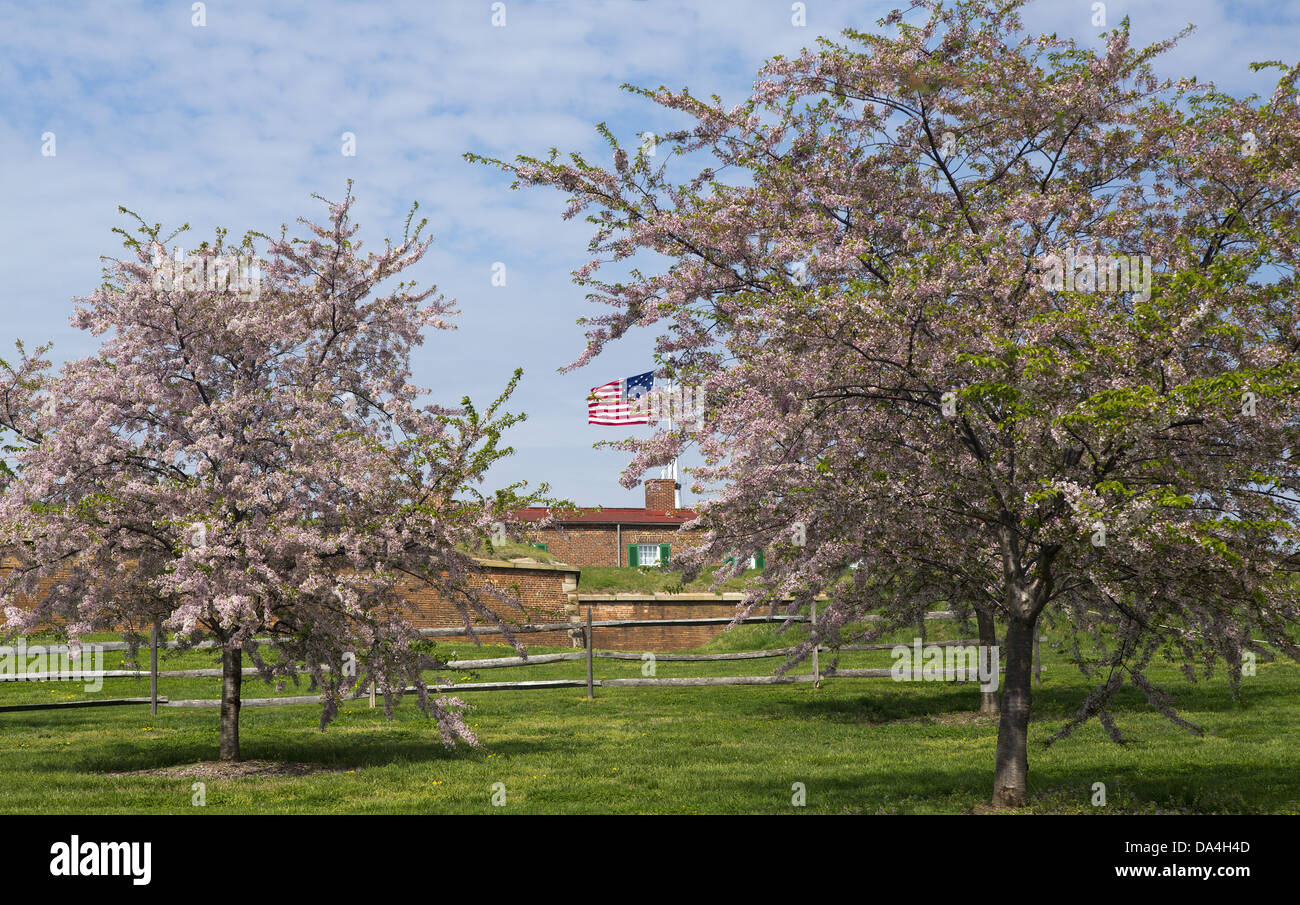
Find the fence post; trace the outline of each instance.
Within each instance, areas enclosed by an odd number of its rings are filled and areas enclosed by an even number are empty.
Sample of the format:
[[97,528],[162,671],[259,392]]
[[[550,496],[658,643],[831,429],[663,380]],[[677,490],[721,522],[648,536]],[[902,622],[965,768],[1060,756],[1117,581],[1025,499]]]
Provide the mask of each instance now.
[[369,708],[374,709],[376,706],[376,687],[375,682],[372,678],[369,689]]
[[1039,646],[1040,637],[1036,632],[1033,644],[1033,654],[1035,678],[1036,683],[1041,685],[1042,677],[1042,669]]
[[587,700],[594,700],[593,663],[593,642],[592,619],[592,608],[588,606],[587,611],[585,636],[586,648],[587,690]]
[[812,651],[812,667],[814,678],[814,687],[818,686],[820,681],[819,658],[819,648],[820,644],[816,637],[816,621],[817,617],[816,600],[811,601],[810,610],[811,616],[810,627],[813,632],[815,641]]
[[159,620],[155,619],[151,631],[151,714],[156,716],[158,704],[158,650],[160,629]]

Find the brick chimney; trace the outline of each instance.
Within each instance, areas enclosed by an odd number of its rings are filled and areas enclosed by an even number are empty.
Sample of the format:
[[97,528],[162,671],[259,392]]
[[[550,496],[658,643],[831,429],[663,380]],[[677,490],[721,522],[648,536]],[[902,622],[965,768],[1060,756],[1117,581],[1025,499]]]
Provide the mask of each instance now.
[[648,479],[644,481],[645,493],[645,509],[650,510],[658,510],[663,511],[675,509],[675,495],[676,485],[673,479]]

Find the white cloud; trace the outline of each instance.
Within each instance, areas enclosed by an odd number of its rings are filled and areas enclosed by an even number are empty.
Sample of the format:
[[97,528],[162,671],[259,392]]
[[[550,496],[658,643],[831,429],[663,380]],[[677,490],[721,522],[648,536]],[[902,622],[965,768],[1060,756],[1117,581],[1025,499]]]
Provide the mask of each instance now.
[[[199,237],[221,224],[237,232],[321,214],[312,192],[336,198],[354,177],[364,238],[372,242],[397,229],[414,199],[439,240],[415,275],[458,299],[464,312],[455,333],[431,335],[420,353],[417,377],[445,401],[493,396],[518,364],[527,370],[516,404],[532,416],[512,440],[521,455],[498,471],[499,480],[548,479],[560,493],[584,502],[636,504],[640,493],[615,486],[623,454],[589,451],[590,442],[619,435],[583,424],[587,387],[649,368],[650,336],[630,338],[608,359],[578,374],[557,374],[583,347],[575,318],[593,313],[568,273],[586,261],[587,224],[560,222],[558,196],[509,192],[503,174],[462,161],[465,150],[507,157],[557,147],[604,155],[592,125],[607,120],[622,136],[668,124],[666,114],[618,89],[621,83],[677,86],[739,102],[765,58],[791,53],[849,25],[867,30],[895,4],[808,0],[808,28],[792,28],[786,0],[507,2],[507,28],[492,28],[489,2],[366,4],[304,0],[271,4],[211,0],[205,29],[191,27],[189,3],[97,3],[77,9],[41,4],[9,4],[0,38],[0,156],[11,214],[0,225],[1,342],[55,338],[62,356],[88,353],[92,345],[67,327],[71,299],[99,283],[98,255],[115,253],[119,203],[169,225],[189,221]],[[1112,21],[1129,12],[1139,41],[1155,40],[1191,19],[1204,27],[1161,66],[1244,86],[1247,60],[1294,55],[1296,7],[1241,6],[1170,0],[1108,4]],[[1039,3],[1025,15],[1029,26],[1081,37],[1091,35],[1086,3]],[[499,259],[509,266],[507,288],[491,287],[488,268]],[[57,134],[58,157],[40,157],[40,135],[49,129]],[[357,134],[357,158],[338,153],[343,130]]]

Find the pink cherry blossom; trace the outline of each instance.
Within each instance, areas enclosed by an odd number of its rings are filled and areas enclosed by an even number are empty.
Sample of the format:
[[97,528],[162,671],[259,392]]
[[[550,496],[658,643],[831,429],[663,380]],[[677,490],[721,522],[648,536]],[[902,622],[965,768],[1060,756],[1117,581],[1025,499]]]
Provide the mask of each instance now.
[[221,757],[238,760],[239,667],[246,653],[268,682],[307,676],[323,696],[322,729],[350,689],[375,682],[388,712],[410,685],[446,743],[475,741],[459,714],[462,701],[430,696],[421,672],[435,663],[410,620],[409,591],[427,588],[455,605],[468,627],[473,616],[500,626],[514,599],[480,578],[472,552],[481,550],[494,522],[536,499],[505,490],[487,498],[477,490],[489,465],[502,456],[500,433],[522,417],[500,411],[520,376],[485,410],[420,403],[426,391],[411,382],[410,359],[426,328],[447,329],[455,309],[435,291],[396,281],[431,245],[409,217],[401,240],[364,255],[349,216],[351,191],[322,224],[300,220],[307,239],[250,234],[233,247],[222,233],[188,253],[187,261],[206,264],[234,254],[258,262],[262,278],[255,292],[158,279],[156,249],[172,240],[139,218],[135,232],[123,232],[128,256],[107,262],[104,285],[81,301],[72,322],[103,339],[99,352],[48,375],[42,350],[0,370],[0,424],[9,438],[0,505],[0,548],[18,562],[0,588],[6,632],[23,632],[61,621],[71,636],[123,627],[142,633],[157,619],[186,645],[213,637],[223,653]]
[[[1002,622],[1003,689],[992,802],[1009,807],[1026,802],[1033,640],[1044,617],[1067,632],[1066,651],[1099,686],[1060,735],[1094,715],[1119,739],[1108,703],[1126,678],[1163,714],[1182,720],[1143,672],[1157,654],[1184,665],[1225,663],[1236,688],[1248,657],[1298,656],[1296,563],[1296,414],[1300,397],[1295,265],[1300,256],[1300,135],[1295,128],[1298,65],[1272,64],[1280,82],[1267,101],[1235,99],[1204,83],[1157,79],[1149,62],[1178,39],[1132,48],[1126,19],[1096,47],[1022,31],[1017,0],[922,1],[923,26],[891,13],[877,33],[856,33],[765,65],[750,101],[731,107],[688,91],[629,89],[686,124],[612,172],[576,154],[494,161],[524,185],[553,186],[571,199],[565,215],[591,218],[593,257],[574,278],[607,311],[588,320],[587,347],[570,367],[584,366],[637,327],[657,330],[662,375],[707,391],[707,420],[696,435],[682,427],[620,444],[632,454],[625,483],[695,443],[707,463],[694,474],[696,493],[711,495],[696,525],[705,542],[674,561],[689,568],[765,549],[768,569],[740,608],[782,607],[791,614],[825,593],[815,639],[838,643],[858,616],[884,613],[870,635],[913,625],[937,600],[978,616],[985,644]],[[1050,254],[1149,259],[1151,286],[1049,288],[1040,267]]]

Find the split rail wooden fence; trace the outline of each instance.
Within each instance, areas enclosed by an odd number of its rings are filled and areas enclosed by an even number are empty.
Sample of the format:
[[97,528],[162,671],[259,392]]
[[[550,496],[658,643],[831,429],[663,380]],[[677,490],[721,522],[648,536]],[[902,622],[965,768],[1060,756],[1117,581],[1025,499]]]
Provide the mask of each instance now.
[[[553,663],[586,660],[586,679],[571,679],[431,684],[428,689],[438,692],[521,690],[585,687],[588,699],[594,698],[596,687],[758,686],[821,682],[831,678],[891,678],[890,668],[839,669],[823,674],[818,655],[831,649],[823,645],[812,651],[810,672],[797,674],[700,677],[657,677],[595,678],[594,662],[601,659],[645,661],[649,655],[657,662],[712,662],[766,659],[790,655],[796,647],[704,654],[642,653],[593,649],[594,629],[731,624],[730,617],[593,621],[590,607],[585,622],[511,626],[511,631],[521,634],[581,630],[584,637],[584,650],[517,657],[454,660],[446,663],[446,669],[475,671],[498,668],[540,666]],[[158,680],[168,678],[220,677],[220,668],[158,671],[158,648],[178,648],[175,642],[161,643],[156,628],[151,638],[151,670],[105,670],[70,673],[40,673],[0,675],[0,681],[83,681],[94,678],[151,677],[151,696],[0,706],[0,713],[5,712],[127,705],[150,705],[155,714],[159,705],[170,707],[220,707],[220,699],[193,699],[173,700],[158,694]],[[271,706],[319,702],[320,695],[241,699],[241,706]],[[815,616],[766,616],[741,619],[741,624],[808,623]],[[467,633],[464,628],[421,629],[424,637],[464,637]],[[839,651],[889,650],[898,645],[894,643],[840,646]],[[978,681],[963,670],[943,672],[944,681]],[[965,646],[979,643],[972,638],[931,643],[927,646]],[[925,613],[926,620],[955,618],[954,612],[944,610]],[[102,650],[128,650],[125,641],[96,644]],[[498,626],[474,627],[475,634],[488,635],[504,633]],[[1035,671],[1040,683],[1042,671],[1035,640]],[[48,653],[67,651],[66,645],[44,645]],[[375,689],[369,688],[370,707],[375,706]],[[200,649],[214,648],[212,641],[193,646]],[[245,668],[243,675],[258,675],[256,668]],[[867,616],[864,622],[883,621],[881,616]],[[358,689],[352,699],[363,697],[366,689]]]

